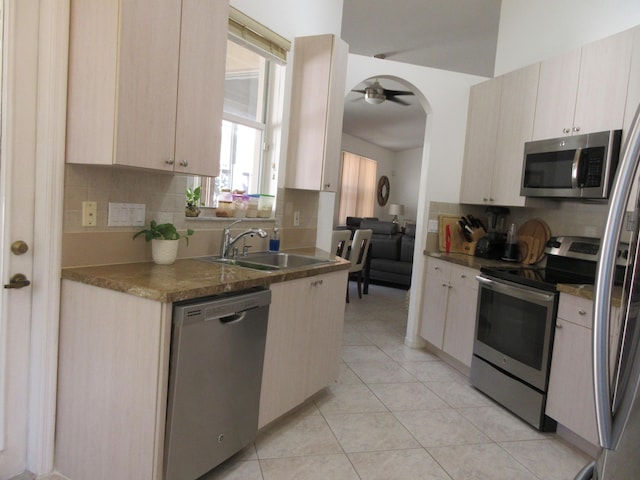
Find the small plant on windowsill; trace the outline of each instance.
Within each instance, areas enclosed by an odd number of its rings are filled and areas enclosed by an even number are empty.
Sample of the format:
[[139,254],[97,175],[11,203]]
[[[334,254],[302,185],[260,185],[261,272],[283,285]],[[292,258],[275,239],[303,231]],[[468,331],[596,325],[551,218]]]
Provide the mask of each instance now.
[[188,246],[189,240],[189,236],[193,235],[194,231],[190,229],[187,230],[186,234],[180,235],[172,223],[157,224],[156,220],[151,220],[149,229],[144,229],[133,235],[134,239],[143,234],[146,241],[152,243],[152,257],[154,262],[158,264],[170,264],[174,263],[177,256],[178,242],[180,238],[185,238]]
[[198,217],[200,213],[199,205],[201,205],[200,201],[201,195],[201,187],[199,186],[194,188],[189,186],[186,192],[186,199],[185,216],[190,217]]

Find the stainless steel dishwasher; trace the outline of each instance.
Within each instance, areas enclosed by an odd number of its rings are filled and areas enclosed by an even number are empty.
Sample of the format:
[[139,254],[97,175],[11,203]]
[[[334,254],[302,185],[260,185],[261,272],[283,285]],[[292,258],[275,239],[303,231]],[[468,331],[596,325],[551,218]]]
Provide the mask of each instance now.
[[198,478],[253,441],[257,432],[258,414],[269,306],[271,299],[271,291],[259,289],[223,295],[174,304],[173,316],[164,463],[164,479],[169,480],[188,480]]

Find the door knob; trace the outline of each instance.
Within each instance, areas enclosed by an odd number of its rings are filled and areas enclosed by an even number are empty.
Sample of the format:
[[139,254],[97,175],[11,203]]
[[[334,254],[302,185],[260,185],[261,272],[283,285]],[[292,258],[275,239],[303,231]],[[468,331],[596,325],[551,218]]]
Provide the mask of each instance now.
[[11,252],[16,255],[20,255],[24,254],[28,251],[29,247],[28,247],[27,243],[21,240],[18,240],[11,243]]
[[30,285],[31,282],[27,279],[25,275],[20,273],[17,273],[11,277],[9,283],[4,285],[4,288],[11,289],[19,289]]

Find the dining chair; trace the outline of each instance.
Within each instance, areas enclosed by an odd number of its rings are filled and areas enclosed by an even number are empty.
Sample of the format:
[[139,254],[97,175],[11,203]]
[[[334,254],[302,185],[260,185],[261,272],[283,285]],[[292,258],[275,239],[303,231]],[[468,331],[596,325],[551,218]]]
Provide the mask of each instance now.
[[[356,276],[357,282],[358,294],[359,298],[362,298],[362,272],[371,240],[372,234],[372,229],[359,229],[355,231],[348,258],[352,264],[349,270],[349,277],[353,274]],[[346,301],[349,302],[349,286],[347,285]]]
[[348,259],[349,246],[349,242],[351,237],[351,231],[347,229],[341,230],[333,230],[332,235],[332,244],[331,242],[332,253],[343,258]]

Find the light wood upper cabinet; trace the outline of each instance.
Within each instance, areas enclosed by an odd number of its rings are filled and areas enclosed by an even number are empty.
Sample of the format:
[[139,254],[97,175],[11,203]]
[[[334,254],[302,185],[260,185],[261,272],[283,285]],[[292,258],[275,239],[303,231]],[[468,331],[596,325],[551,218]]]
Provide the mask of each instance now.
[[538,82],[539,64],[535,64],[495,78],[472,87],[469,106],[468,125],[460,199],[461,203],[496,205],[524,206],[528,199],[520,196],[523,148],[524,142],[531,140]]
[[535,64],[504,75],[502,81],[501,98],[496,147],[491,194],[495,205],[524,206],[528,198],[520,196],[524,147],[524,143],[532,139],[533,125],[536,102],[539,71],[539,64]]
[[292,86],[285,186],[289,188],[337,192],[339,178],[340,152],[343,118],[348,47],[346,43],[334,35],[320,35],[295,38],[293,47]]
[[486,81],[471,87],[468,112],[467,131],[460,197],[460,203],[488,203],[492,200],[491,191],[498,125],[499,109],[502,86],[502,76],[495,79]]
[[67,142],[67,162],[103,165],[121,165],[214,176],[219,173],[219,161],[228,14],[228,0],[219,0],[214,2],[154,0],[94,2],[85,0],[72,2],[71,8]]
[[542,62],[535,117],[533,140],[544,139],[583,133],[588,133],[622,128],[625,109],[633,36],[633,32],[629,30],[587,45],[582,48],[552,59]]

